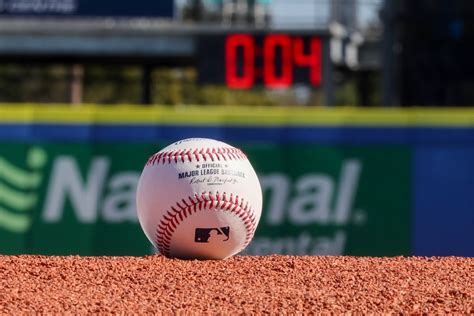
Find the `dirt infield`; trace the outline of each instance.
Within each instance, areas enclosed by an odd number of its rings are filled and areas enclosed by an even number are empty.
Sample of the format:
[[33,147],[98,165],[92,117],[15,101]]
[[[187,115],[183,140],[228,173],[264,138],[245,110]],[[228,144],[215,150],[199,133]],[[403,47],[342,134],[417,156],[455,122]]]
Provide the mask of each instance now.
[[158,255],[145,257],[92,257],[0,256],[0,313],[36,312],[71,313],[94,313],[98,312],[129,313],[161,312],[170,313],[188,312],[229,313],[287,313],[323,311],[334,312],[366,312],[443,313],[447,312],[474,313],[474,260],[470,258],[422,258],[314,257],[274,256],[261,257],[239,256],[221,261],[185,261],[168,259]]

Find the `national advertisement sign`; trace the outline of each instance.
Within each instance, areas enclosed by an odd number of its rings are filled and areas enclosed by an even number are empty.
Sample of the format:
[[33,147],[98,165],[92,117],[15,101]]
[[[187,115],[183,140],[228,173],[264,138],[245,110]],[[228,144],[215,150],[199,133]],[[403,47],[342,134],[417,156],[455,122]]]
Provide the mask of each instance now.
[[[255,237],[244,253],[254,255],[262,255],[275,253],[300,255],[309,254],[340,255],[405,255],[410,253],[410,182],[409,178],[410,154],[406,147],[398,146],[373,148],[367,146],[267,145],[247,145],[236,144],[245,151],[258,173],[264,195],[264,209]],[[1,142],[0,150],[0,253],[76,254],[87,255],[142,255],[154,252],[138,224],[135,206],[135,190],[143,166],[149,156],[165,146],[166,142],[148,143],[26,143]]]

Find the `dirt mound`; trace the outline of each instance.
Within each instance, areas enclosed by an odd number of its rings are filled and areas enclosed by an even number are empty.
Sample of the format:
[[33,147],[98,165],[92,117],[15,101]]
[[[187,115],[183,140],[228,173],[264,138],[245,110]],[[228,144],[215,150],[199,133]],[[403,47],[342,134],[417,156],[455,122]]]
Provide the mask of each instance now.
[[122,312],[146,313],[166,312],[263,313],[327,311],[336,313],[351,311],[355,312],[454,313],[474,313],[474,262],[472,258],[459,258],[455,257],[437,258],[398,257],[388,258],[353,257],[238,256],[222,261],[185,261],[168,259],[158,255],[149,257],[9,256],[0,256],[0,313],[37,312],[69,313]]

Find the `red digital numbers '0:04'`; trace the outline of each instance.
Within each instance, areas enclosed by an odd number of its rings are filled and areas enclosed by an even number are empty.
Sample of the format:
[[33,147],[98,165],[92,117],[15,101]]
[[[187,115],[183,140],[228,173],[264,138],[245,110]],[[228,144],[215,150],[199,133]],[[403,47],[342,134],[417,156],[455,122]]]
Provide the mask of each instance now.
[[[305,79],[313,86],[319,86],[321,83],[321,41],[319,37],[313,37],[309,38],[309,47],[305,50],[305,43],[303,38],[297,36],[293,37],[285,34],[271,34],[263,37],[263,68],[261,72],[263,76],[263,82],[266,87],[273,88],[282,88],[291,86],[293,83],[293,67],[305,67],[309,68],[309,78]],[[225,74],[227,87],[243,89],[250,88],[254,85],[257,72],[255,68],[256,50],[257,50],[255,40],[253,36],[248,34],[233,34],[226,37],[225,52]],[[279,52],[280,56],[280,64],[277,66],[276,57]],[[241,69],[238,69],[238,58],[242,58]],[[238,54],[239,49],[242,53]]]

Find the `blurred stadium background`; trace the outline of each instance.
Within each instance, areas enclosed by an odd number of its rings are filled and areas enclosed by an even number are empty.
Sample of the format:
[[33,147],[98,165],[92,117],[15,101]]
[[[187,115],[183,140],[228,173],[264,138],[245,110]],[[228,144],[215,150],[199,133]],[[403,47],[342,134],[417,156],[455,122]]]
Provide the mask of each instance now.
[[256,168],[264,190],[264,212],[256,235],[246,254],[411,255],[474,256],[474,40],[474,2],[466,0],[397,0],[164,0],[158,1],[0,0],[0,254],[146,255],[153,252],[139,226],[135,211],[135,187],[146,158],[170,142],[187,137],[217,138],[243,148]]

